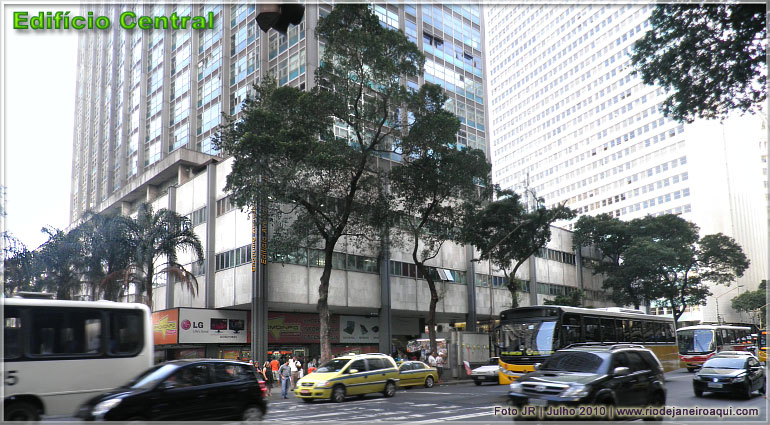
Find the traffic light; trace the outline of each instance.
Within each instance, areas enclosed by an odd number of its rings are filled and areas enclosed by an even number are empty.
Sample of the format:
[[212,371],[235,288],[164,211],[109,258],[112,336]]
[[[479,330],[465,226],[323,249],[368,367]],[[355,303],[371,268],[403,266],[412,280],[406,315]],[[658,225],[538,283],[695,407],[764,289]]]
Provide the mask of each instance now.
[[286,34],[289,24],[297,25],[303,20],[305,7],[306,6],[297,4],[261,4],[260,11],[256,18],[258,24],[261,30],[265,32],[272,28],[281,33]]

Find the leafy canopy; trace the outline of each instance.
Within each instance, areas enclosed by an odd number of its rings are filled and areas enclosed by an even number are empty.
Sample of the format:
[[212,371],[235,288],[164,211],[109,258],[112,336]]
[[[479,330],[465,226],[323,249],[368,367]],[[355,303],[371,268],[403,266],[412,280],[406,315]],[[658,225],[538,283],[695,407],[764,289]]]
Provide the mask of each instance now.
[[764,4],[661,4],[656,6],[649,19],[652,28],[635,44],[631,62],[646,84],[656,84],[664,88],[669,95],[663,103],[663,113],[678,120],[692,122],[696,117],[709,118],[721,118],[734,109],[744,112],[756,110],[766,99],[766,48],[766,9]]

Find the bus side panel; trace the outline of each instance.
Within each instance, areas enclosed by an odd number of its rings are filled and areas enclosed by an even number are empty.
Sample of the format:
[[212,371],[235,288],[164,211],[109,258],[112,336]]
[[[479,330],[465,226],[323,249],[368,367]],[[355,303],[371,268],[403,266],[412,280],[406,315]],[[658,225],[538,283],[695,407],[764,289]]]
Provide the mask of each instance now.
[[500,361],[500,367],[513,373],[511,375],[507,374],[501,370],[499,373],[499,384],[504,385],[510,384],[521,376],[527,373],[534,371],[534,365],[522,365],[510,364]]
[[152,347],[144,347],[141,354],[135,357],[40,361],[23,361],[6,363],[6,372],[12,371],[17,380],[13,386],[5,385],[5,397],[27,394],[40,398],[44,407],[44,416],[73,416],[80,405],[90,398],[125,384],[152,365]]
[[680,361],[677,344],[662,344],[660,345],[646,345],[645,348],[649,349],[654,353],[661,363],[665,372],[668,372],[685,367]]

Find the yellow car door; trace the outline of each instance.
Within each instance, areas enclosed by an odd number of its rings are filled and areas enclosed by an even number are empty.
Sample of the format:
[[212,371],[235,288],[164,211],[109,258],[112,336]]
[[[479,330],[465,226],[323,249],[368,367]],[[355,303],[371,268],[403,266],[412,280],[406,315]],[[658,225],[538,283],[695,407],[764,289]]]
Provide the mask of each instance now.
[[351,362],[347,369],[343,372],[345,375],[344,383],[346,388],[346,392],[348,395],[367,394],[369,383],[367,373],[367,368],[365,360],[361,359]]
[[403,387],[407,387],[408,386],[413,385],[414,376],[413,375],[413,366],[412,362],[405,362],[400,365],[399,370],[399,385]]

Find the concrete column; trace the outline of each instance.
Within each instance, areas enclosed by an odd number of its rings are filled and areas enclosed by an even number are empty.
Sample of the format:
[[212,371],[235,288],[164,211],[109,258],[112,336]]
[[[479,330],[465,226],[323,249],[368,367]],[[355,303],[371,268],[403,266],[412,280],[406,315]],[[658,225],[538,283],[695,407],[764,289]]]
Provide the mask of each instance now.
[[[169,272],[167,273],[166,296],[166,308],[169,309],[174,307],[174,291],[175,283],[171,281]],[[170,186],[168,189],[168,204],[167,208],[169,211],[176,212],[177,186]]]
[[385,231],[381,239],[380,256],[380,269],[381,297],[381,307],[379,313],[379,325],[380,329],[379,334],[379,351],[386,354],[391,354],[392,336],[392,322],[391,299],[391,288],[389,260],[389,231]]
[[532,255],[528,260],[529,265],[530,277],[530,305],[533,306],[538,304],[537,291],[536,266],[536,256]]
[[215,264],[216,246],[215,246],[216,232],[216,163],[212,162],[207,165],[207,209],[205,259],[206,268],[205,271],[205,295],[206,299],[205,308],[215,308]]
[[156,199],[157,197],[158,189],[157,191],[157,186],[147,185],[146,188],[146,193],[145,202],[150,203]]
[[[575,257],[576,264],[575,264],[577,276],[577,283],[579,289],[584,290],[584,281],[582,271],[583,273],[582,262],[582,247],[578,247],[575,251]],[[585,305],[585,293],[582,301],[581,305]]]
[[473,257],[473,246],[469,245],[465,245],[467,278],[467,305],[466,326],[465,330],[469,332],[477,332],[476,324],[477,320],[476,313],[475,278],[475,263],[472,261]]

